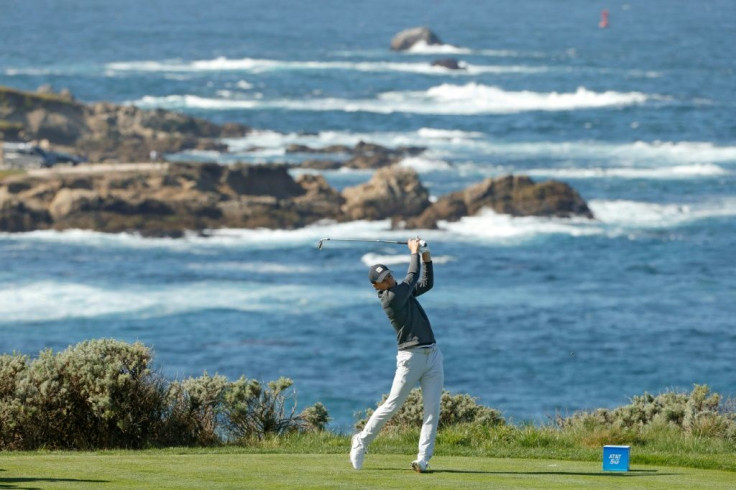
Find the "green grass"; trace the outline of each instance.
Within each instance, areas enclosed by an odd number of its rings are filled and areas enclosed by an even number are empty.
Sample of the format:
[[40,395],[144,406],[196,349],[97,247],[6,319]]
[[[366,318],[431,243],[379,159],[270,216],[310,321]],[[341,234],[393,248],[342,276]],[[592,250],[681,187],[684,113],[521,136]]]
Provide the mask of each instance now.
[[409,469],[412,454],[368,454],[361,472],[353,470],[348,460],[346,441],[342,454],[282,454],[252,453],[241,448],[201,449],[177,449],[134,451],[4,453],[0,456],[0,488],[90,488],[101,489],[134,488],[407,488],[415,487],[434,488],[736,488],[736,473],[713,470],[633,464],[627,473],[602,472],[601,461],[590,462],[531,459],[450,456],[435,456],[428,473],[416,474]]

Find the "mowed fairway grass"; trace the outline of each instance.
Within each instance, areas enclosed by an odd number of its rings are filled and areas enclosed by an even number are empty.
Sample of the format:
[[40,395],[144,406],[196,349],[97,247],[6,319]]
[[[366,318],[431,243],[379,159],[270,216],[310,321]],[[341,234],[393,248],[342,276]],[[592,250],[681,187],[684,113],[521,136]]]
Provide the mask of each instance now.
[[438,456],[433,459],[430,473],[418,474],[409,469],[411,456],[386,454],[368,455],[362,470],[356,471],[350,466],[347,454],[262,454],[181,449],[133,451],[0,453],[0,488],[84,488],[107,489],[130,488],[454,488],[690,488],[736,489],[736,472],[660,466],[632,465],[631,471],[624,473],[602,472],[601,463],[558,460]]

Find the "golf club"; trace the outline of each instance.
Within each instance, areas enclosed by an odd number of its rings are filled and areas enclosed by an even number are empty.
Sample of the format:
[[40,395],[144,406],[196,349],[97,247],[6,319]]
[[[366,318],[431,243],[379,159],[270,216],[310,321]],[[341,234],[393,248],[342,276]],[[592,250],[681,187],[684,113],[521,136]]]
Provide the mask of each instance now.
[[[318,243],[318,249],[321,250],[325,241],[331,241],[354,242],[366,242],[379,243],[402,244],[407,244],[407,241],[386,240],[378,239],[351,239],[321,238]],[[420,242],[420,246],[425,246],[426,242],[422,239]]]

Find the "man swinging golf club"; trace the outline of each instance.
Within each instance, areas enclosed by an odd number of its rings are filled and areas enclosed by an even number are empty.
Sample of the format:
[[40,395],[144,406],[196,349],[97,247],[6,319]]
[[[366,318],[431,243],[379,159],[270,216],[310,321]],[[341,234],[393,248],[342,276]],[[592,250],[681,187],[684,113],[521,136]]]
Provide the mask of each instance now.
[[[369,279],[377,291],[382,306],[397,335],[398,349],[395,375],[390,393],[384,403],[376,409],[362,431],[353,436],[350,457],[351,463],[356,470],[361,469],[367,447],[376,437],[386,422],[400,409],[414,386],[419,382],[422,392],[424,413],[416,460],[412,462],[412,468],[419,473],[426,471],[433,453],[440,412],[440,403],[444,381],[443,358],[435,339],[428,317],[416,298],[433,287],[433,268],[429,247],[417,238],[407,242],[411,255],[407,276],[398,283],[388,268],[380,263],[370,268]],[[420,252],[424,263],[423,273],[420,280]]]

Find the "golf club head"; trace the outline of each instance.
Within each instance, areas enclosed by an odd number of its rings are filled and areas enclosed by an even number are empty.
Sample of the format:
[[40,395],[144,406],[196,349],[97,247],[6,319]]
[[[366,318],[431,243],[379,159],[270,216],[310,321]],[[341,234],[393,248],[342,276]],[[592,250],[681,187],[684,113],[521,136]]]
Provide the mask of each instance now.
[[321,250],[323,246],[323,243],[325,239],[323,238],[318,241],[318,250]]

